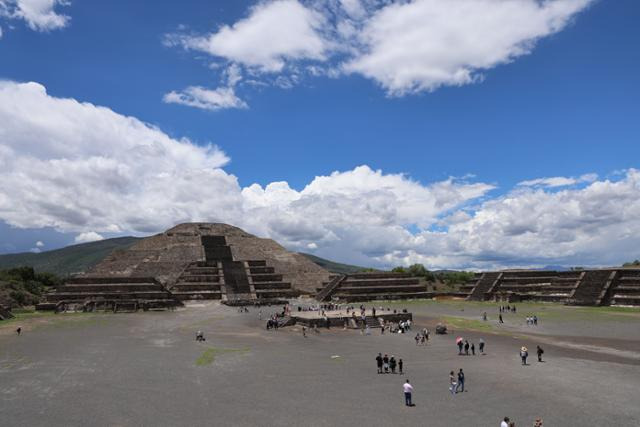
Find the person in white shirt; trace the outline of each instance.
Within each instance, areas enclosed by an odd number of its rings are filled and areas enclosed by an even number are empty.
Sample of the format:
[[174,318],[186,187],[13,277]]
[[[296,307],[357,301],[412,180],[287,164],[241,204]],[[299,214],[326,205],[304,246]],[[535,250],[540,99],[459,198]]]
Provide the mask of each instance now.
[[509,421],[510,421],[509,417],[505,417],[502,422],[501,421],[500,427],[509,427]]
[[408,379],[407,379],[403,386],[403,389],[405,397],[405,405],[408,406],[414,406],[412,403],[412,396],[413,388]]

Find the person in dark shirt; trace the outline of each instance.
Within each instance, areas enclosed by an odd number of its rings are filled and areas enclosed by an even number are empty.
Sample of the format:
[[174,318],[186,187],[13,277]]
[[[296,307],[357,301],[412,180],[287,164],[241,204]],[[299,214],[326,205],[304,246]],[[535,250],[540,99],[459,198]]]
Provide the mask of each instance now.
[[403,374],[403,361],[404,360],[400,359],[398,361],[399,374]]
[[378,374],[382,374],[383,372],[383,358],[381,354],[380,352],[376,358],[377,366],[378,370]]
[[459,371],[457,376],[458,380],[457,387],[456,391],[464,392],[465,375],[462,369],[462,367]]
[[538,362],[542,362],[542,356],[544,352],[544,351],[538,344],[537,348],[537,352]]
[[383,356],[383,361],[384,371],[385,373],[389,373],[389,359],[388,355],[385,354],[384,358]]
[[396,360],[394,356],[391,356],[390,360],[389,361],[390,366],[391,370],[391,371],[394,375],[396,372]]
[[468,355],[469,355],[470,344],[469,343],[466,339],[465,341],[465,345],[464,346],[465,350],[465,354]]

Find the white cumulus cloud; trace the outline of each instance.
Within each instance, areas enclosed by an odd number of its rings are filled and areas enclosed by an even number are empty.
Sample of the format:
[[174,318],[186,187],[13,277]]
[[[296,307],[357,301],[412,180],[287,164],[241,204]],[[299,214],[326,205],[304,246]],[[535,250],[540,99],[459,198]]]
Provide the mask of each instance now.
[[422,0],[392,2],[383,0],[278,0],[258,3],[250,9],[248,17],[231,24],[225,24],[208,35],[172,34],[166,37],[167,43],[207,53],[216,59],[245,67],[238,72],[248,72],[253,76],[245,82],[259,82],[288,89],[300,82],[304,76],[325,76],[337,77],[347,74],[358,74],[377,82],[391,97],[438,89],[442,86],[458,86],[481,81],[488,70],[532,52],[538,40],[556,33],[565,28],[577,14],[589,6],[594,0]]
[[232,108],[247,108],[247,104],[244,101],[237,97],[232,87],[223,87],[215,89],[209,89],[198,86],[191,86],[180,92],[172,91],[164,95],[163,100],[166,103],[174,103],[213,111]]
[[95,232],[91,231],[87,232],[84,232],[77,235],[74,239],[75,243],[85,243],[103,240],[104,238],[103,236]]
[[530,180],[526,180],[518,183],[518,186],[539,187],[550,187],[548,188],[576,185],[576,184],[594,182],[598,178],[597,174],[585,174],[577,178],[571,177],[555,177],[539,178]]
[[284,66],[286,60],[305,59],[323,59],[326,47],[325,42],[316,30],[321,26],[323,19],[322,15],[304,6],[296,0],[279,0],[268,2],[260,2],[250,10],[249,16],[231,25],[224,25],[215,32],[204,36],[183,36],[175,35],[168,38],[169,43],[179,44],[188,49],[205,52],[213,56],[270,72],[280,71]]
[[0,0],[0,16],[11,19],[23,19],[31,29],[37,31],[49,31],[66,27],[70,21],[70,17],[56,11],[56,6],[67,6],[71,3],[66,0]]

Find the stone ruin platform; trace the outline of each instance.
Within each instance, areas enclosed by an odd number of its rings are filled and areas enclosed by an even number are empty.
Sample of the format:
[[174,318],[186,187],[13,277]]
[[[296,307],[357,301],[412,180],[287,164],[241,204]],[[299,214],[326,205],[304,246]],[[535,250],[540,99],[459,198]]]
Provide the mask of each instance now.
[[463,285],[462,289],[467,293],[467,300],[484,301],[493,300],[558,302],[571,305],[598,306],[620,305],[625,306],[640,306],[640,269],[628,268],[605,268],[601,269],[562,271],[542,271],[524,270],[477,273],[473,281]]
[[328,320],[330,327],[343,328],[346,322],[348,328],[355,329],[360,329],[368,326],[371,328],[381,328],[386,322],[393,323],[409,320],[413,321],[412,313],[408,312],[400,312],[392,310],[380,309],[376,309],[376,314],[374,318],[372,310],[367,309],[365,313],[365,324],[363,324],[360,314],[360,310],[355,309],[356,317],[354,318],[351,313],[347,314],[346,308],[339,310],[330,310],[325,311],[325,316],[322,316],[322,311],[297,311],[290,314],[291,321],[286,324],[291,325],[295,324],[310,327],[316,325],[320,328],[327,326]]

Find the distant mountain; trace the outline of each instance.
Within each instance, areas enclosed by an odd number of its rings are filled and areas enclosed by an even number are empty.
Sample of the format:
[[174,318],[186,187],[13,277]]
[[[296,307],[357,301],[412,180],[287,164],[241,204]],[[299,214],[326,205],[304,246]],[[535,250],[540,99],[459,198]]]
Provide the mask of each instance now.
[[84,272],[99,262],[114,250],[119,249],[125,249],[129,247],[139,240],[139,238],[133,237],[121,237],[92,242],[68,246],[63,248],[39,253],[21,253],[0,255],[0,269],[4,269],[21,266],[32,266],[36,272],[49,272],[61,276],[67,276],[73,273]]
[[[114,250],[121,249],[126,249],[141,239],[134,237],[119,237],[93,242],[68,246],[63,248],[39,253],[21,253],[0,255],[0,269],[11,268],[21,266],[32,266],[36,272],[48,272],[61,276],[65,276],[86,271],[101,261]],[[301,253],[301,254],[320,266],[334,273],[345,274],[358,272],[366,270],[366,268],[352,265],[338,263],[309,254]]]

